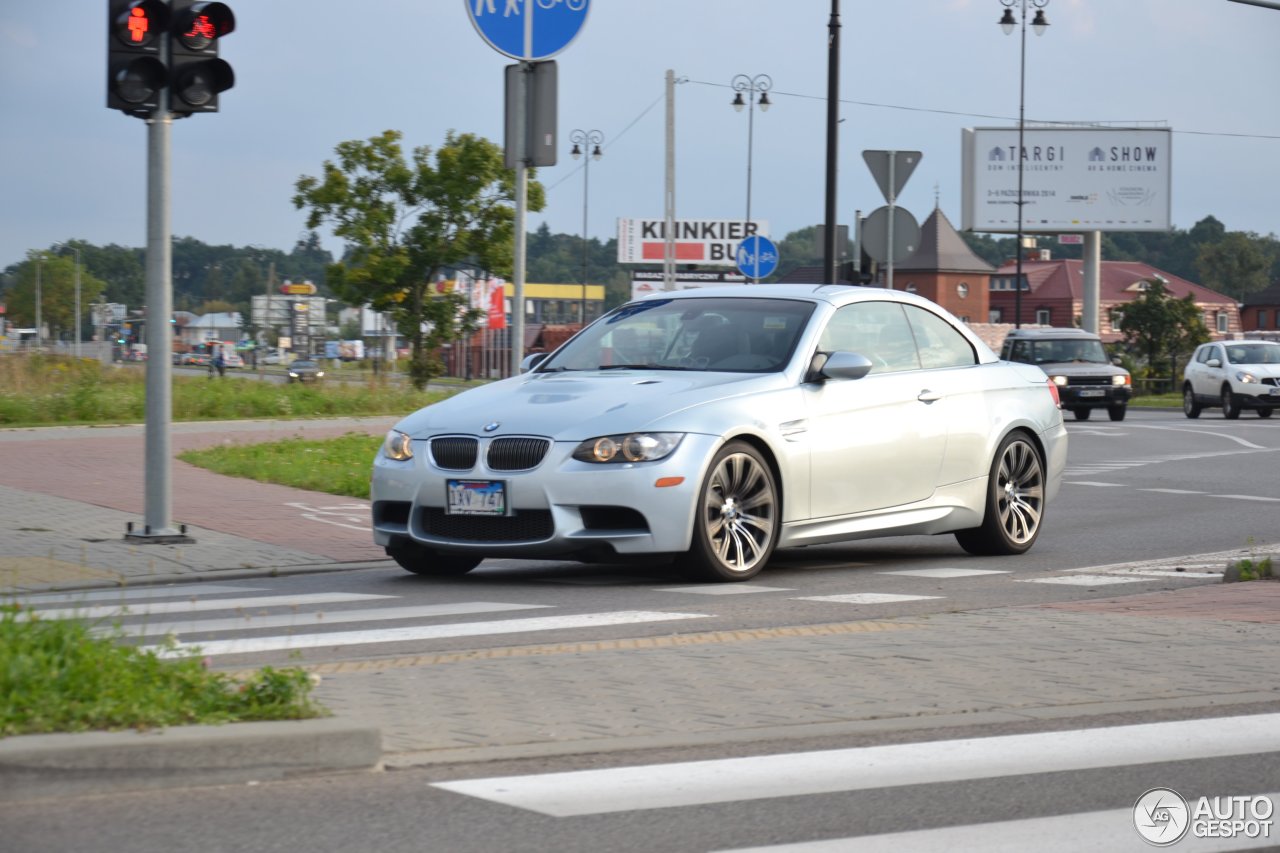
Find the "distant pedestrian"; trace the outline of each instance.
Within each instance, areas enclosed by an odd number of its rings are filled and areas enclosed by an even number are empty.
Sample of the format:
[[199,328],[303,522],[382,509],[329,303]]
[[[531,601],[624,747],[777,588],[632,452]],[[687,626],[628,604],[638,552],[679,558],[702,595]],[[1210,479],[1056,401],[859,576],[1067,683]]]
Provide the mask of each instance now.
[[224,377],[226,368],[225,361],[222,351],[219,349],[214,356],[212,362],[212,366],[216,370],[219,377]]

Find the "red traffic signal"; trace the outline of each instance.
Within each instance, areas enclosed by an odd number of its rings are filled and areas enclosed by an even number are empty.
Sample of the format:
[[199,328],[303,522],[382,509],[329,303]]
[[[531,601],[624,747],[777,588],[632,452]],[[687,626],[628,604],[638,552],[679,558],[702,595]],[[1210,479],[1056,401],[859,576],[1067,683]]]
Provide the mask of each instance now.
[[107,107],[144,117],[148,116],[159,107],[160,92],[168,82],[168,70],[160,59],[161,47],[170,22],[169,7],[161,0],[110,0],[108,11],[108,56]]
[[171,111],[176,116],[185,116],[197,112],[217,112],[219,93],[234,86],[234,72],[228,63],[218,58],[219,39],[235,30],[235,19],[232,10],[225,3],[194,0],[173,0],[170,48]]

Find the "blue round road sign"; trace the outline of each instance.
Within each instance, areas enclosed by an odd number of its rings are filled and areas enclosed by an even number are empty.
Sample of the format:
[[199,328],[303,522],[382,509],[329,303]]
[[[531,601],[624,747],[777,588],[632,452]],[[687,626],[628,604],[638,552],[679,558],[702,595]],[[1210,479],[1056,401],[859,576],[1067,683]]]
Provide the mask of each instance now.
[[517,60],[534,61],[547,59],[563,50],[576,36],[585,21],[591,0],[464,0],[470,18],[480,36],[500,53]]
[[776,245],[768,238],[757,234],[743,239],[736,250],[737,267],[743,275],[755,279],[767,277],[776,269],[779,261],[779,255]]

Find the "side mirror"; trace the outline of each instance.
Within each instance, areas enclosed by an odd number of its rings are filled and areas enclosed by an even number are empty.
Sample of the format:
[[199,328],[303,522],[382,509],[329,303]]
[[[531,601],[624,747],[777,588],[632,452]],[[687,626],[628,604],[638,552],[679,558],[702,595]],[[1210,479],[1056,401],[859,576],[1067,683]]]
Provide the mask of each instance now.
[[1116,366],[1122,366],[1122,360],[1120,356],[1111,356],[1111,363]]
[[1206,366],[1213,368],[1220,368],[1222,364],[1221,360],[1217,358],[1211,358],[1206,362]]
[[520,373],[528,373],[534,369],[545,360],[548,354],[544,353],[532,353],[524,357],[520,364]]
[[853,380],[860,379],[869,373],[873,366],[871,361],[858,353],[843,351],[838,351],[831,354],[819,371],[820,375],[826,378]]

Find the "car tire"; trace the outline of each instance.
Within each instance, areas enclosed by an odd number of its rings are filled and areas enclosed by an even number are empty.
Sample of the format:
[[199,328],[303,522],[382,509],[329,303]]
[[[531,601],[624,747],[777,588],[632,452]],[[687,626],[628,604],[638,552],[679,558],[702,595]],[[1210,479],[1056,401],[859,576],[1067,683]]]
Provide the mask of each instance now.
[[1123,405],[1114,405],[1108,407],[1108,414],[1111,421],[1124,421],[1126,414],[1127,406]]
[[755,447],[743,441],[731,441],[723,446],[714,457],[699,489],[691,547],[678,561],[680,568],[690,577],[713,581],[744,581],[756,576],[768,561],[775,547],[780,529],[780,498],[772,467]]
[[1088,408],[1078,408],[1073,410],[1073,414],[1076,420],[1080,421],[1084,421],[1088,420],[1092,412],[1092,410]]
[[1183,411],[1185,416],[1190,419],[1194,419],[1198,418],[1202,410],[1200,403],[1196,399],[1192,388],[1188,383],[1183,390]]
[[1045,501],[1045,468],[1039,451],[1027,433],[1016,431],[1007,435],[998,447],[990,469],[984,518],[980,527],[955,532],[956,539],[965,551],[976,556],[1013,555],[1028,551],[1037,539],[1042,525]]
[[1270,418],[1273,410],[1270,408],[1265,407],[1257,409],[1257,413],[1260,418]]
[[386,553],[404,569],[415,574],[427,576],[456,576],[465,574],[479,565],[483,558],[467,555],[440,553],[413,542],[398,541],[386,547]]
[[1224,385],[1222,389],[1221,400],[1224,419],[1238,419],[1241,413],[1241,406],[1237,396],[1233,393],[1228,385]]

